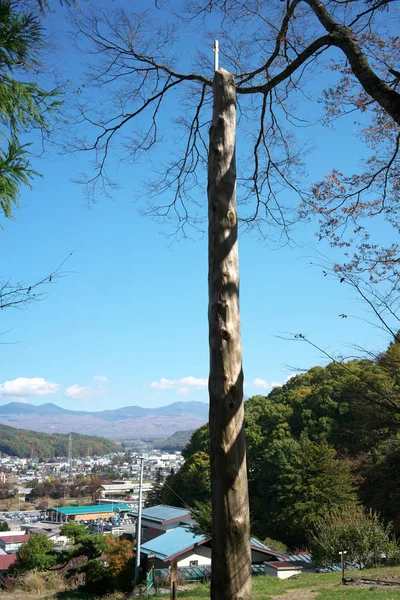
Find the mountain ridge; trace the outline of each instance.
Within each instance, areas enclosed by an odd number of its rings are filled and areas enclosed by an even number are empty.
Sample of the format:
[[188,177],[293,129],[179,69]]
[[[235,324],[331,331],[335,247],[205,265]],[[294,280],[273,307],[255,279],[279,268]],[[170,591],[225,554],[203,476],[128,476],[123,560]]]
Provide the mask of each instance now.
[[[0,452],[12,456],[17,456],[21,458],[26,458],[33,454],[39,458],[59,456],[67,456],[69,444],[69,435],[56,433],[49,434],[28,429],[15,428],[4,424],[0,424]],[[110,440],[97,436],[90,436],[74,433],[73,448],[74,456],[86,456],[90,449],[92,454],[96,454],[100,455],[112,452],[117,452],[121,450],[119,446]]]
[[116,440],[128,436],[139,439],[144,436],[162,437],[169,436],[179,430],[193,430],[208,421],[208,404],[196,401],[178,401],[161,407],[147,408],[136,405],[98,411],[83,411],[63,408],[53,403],[45,403],[37,405],[14,401],[0,406],[0,423],[10,426],[47,433],[66,433],[73,432],[90,435],[96,435]]

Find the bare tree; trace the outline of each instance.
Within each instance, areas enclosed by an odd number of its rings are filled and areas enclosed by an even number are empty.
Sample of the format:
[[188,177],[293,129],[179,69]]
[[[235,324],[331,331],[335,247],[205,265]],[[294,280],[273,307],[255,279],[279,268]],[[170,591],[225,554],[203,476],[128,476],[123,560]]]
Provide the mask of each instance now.
[[45,295],[44,288],[67,274],[62,269],[68,259],[72,254],[72,253],[55,269],[46,275],[28,283],[21,281],[14,282],[10,279],[0,279],[0,311],[11,308],[22,308],[31,303],[44,299]]
[[[294,201],[284,202],[283,192],[300,197],[300,217],[318,213],[324,227],[331,216],[326,206],[330,186],[321,194],[322,185],[310,188],[301,176],[307,146],[296,143],[294,128],[305,124],[297,109],[300,95],[307,99],[310,78],[315,83],[333,56],[335,62],[334,71],[347,76],[365,102],[359,101],[357,110],[372,107],[372,120],[382,118],[390,130],[378,171],[391,173],[397,160],[396,134],[400,123],[400,96],[393,78],[400,45],[392,42],[385,10],[395,11],[390,0],[213,0],[183,0],[180,10],[175,13],[167,0],[147,12],[128,14],[123,11],[97,10],[75,17],[77,40],[84,51],[92,54],[86,86],[80,89],[75,148],[95,155],[94,171],[82,178],[92,199],[101,191],[109,193],[115,184],[107,173],[107,162],[114,152],[127,161],[135,161],[160,147],[163,126],[168,139],[179,128],[179,135],[171,146],[172,159],[164,163],[156,157],[154,178],[147,184],[145,211],[164,220],[177,219],[177,234],[186,235],[189,228],[201,227],[205,203],[198,199],[198,187],[205,189],[208,162],[209,268],[210,409],[213,529],[213,563],[211,595],[214,600],[251,599],[251,573],[243,423],[243,379],[241,363],[238,250],[237,246],[236,181],[243,224],[260,229],[265,225],[277,225],[286,236],[292,222],[299,218]],[[212,80],[210,59],[202,53],[193,58],[187,71],[180,67],[192,57],[177,58],[174,51],[182,30],[201,31],[202,38],[221,38],[221,60],[228,71],[219,69]],[[241,129],[246,138],[236,176],[235,156],[235,93]],[[173,124],[167,127],[161,116],[173,107],[177,110]],[[210,147],[207,140],[212,100],[214,107],[210,130]],[[340,189],[348,185],[338,177]]]

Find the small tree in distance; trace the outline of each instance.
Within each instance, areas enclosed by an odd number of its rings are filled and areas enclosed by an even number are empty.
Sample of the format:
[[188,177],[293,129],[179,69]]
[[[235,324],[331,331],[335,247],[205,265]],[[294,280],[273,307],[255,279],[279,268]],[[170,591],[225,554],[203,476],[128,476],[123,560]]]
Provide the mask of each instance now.
[[164,481],[164,479],[161,468],[159,468],[156,473],[154,481],[153,486],[147,494],[144,506],[147,507],[153,506],[162,503],[161,499]]

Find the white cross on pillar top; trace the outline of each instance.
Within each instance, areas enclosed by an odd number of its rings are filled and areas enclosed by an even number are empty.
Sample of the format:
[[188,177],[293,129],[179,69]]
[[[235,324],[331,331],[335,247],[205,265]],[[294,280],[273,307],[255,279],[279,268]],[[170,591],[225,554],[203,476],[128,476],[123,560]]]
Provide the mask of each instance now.
[[216,72],[219,68],[219,45],[218,40],[215,40],[214,43],[214,69]]

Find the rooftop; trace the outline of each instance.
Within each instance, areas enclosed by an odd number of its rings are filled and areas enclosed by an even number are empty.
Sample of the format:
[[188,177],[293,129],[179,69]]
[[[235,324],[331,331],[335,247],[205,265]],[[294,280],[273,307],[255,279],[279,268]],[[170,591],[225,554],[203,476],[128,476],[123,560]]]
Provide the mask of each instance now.
[[6,570],[12,565],[16,562],[17,558],[15,554],[13,555],[0,555],[0,571],[5,570]]
[[300,562],[280,561],[269,561],[267,564],[274,567],[278,570],[289,570],[300,569],[302,568],[301,564],[298,563]]
[[[192,533],[189,527],[181,525],[141,545],[141,552],[147,555],[151,554],[167,563],[174,557],[192,549],[197,545],[202,545],[210,540],[206,536]],[[253,537],[250,541],[252,550],[262,552],[270,557],[281,558],[287,560],[287,556],[273,551]]]
[[123,490],[129,490],[135,487],[139,487],[139,484],[127,483],[122,483],[120,484],[104,484],[100,486],[100,489],[112,491]]
[[0,540],[1,540],[6,544],[16,543],[25,542],[29,540],[30,536],[26,534],[21,534],[23,535],[5,536],[0,536]]
[[70,507],[56,508],[50,509],[56,512],[60,513],[64,515],[78,515],[113,512],[117,512],[118,510],[125,511],[130,510],[127,504],[123,503],[112,503],[108,504],[104,504],[85,506],[78,506]]
[[148,555],[151,554],[164,561],[169,561],[173,557],[193,548],[194,546],[202,544],[208,540],[205,536],[192,533],[187,527],[179,526],[141,545],[141,552]]
[[285,554],[280,553],[273,550],[255,538],[251,538],[250,543],[251,541],[251,549],[256,550],[272,556],[272,555],[278,558],[278,560],[288,560],[288,556]]
[[[156,505],[142,510],[142,519],[153,521],[160,523],[165,523],[178,520],[182,520],[191,518],[190,512],[186,509],[165,505]],[[135,516],[138,516],[138,512],[134,510],[129,513]]]

